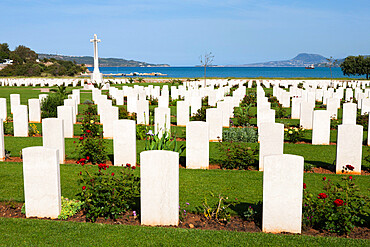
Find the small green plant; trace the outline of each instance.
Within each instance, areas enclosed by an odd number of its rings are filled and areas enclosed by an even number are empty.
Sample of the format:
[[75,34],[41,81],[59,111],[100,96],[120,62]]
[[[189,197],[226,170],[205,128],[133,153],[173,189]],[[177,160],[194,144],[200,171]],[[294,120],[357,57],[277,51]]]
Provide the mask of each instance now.
[[137,140],[145,140],[147,138],[148,128],[149,130],[148,126],[140,124],[136,125],[136,136]]
[[81,192],[76,195],[82,203],[82,208],[86,217],[89,221],[94,222],[100,217],[115,219],[119,217],[125,212],[130,209],[136,209],[139,203],[140,187],[140,179],[135,171],[136,167],[129,164],[125,164],[120,171],[115,173],[110,171],[108,165],[102,163],[97,166],[99,167],[93,166],[83,165],[84,170],[79,173],[79,184],[82,185]]
[[243,212],[243,218],[248,221],[253,221],[257,223],[259,223],[262,219],[262,201],[260,201],[256,204],[257,205],[249,206],[246,211]]
[[158,99],[151,96],[150,95],[149,101],[149,105],[157,106],[158,104]]
[[185,150],[185,145],[181,144],[180,146],[176,140],[176,136],[172,138],[171,138],[170,134],[166,131],[162,134],[162,137],[159,137],[159,133],[155,134],[150,129],[147,134],[147,138],[145,140],[145,150],[167,150],[177,152],[178,152],[180,156]]
[[82,134],[79,138],[77,145],[76,150],[79,159],[86,159],[93,164],[100,163],[104,163],[108,159],[107,154],[106,148],[106,144],[103,139],[103,134],[101,130],[99,122],[97,120],[97,116],[93,114],[88,107],[84,113],[82,122],[81,127]]
[[222,140],[228,142],[232,141],[233,142],[245,142],[254,143],[258,141],[258,136],[257,132],[254,128],[250,127],[246,127],[244,128],[232,128],[224,129],[222,135]]
[[227,196],[222,195],[221,192],[217,197],[214,193],[210,192],[211,197],[209,200],[206,196],[204,199],[202,205],[204,216],[209,220],[213,220],[219,223],[221,223],[225,224],[229,221],[231,217],[229,211],[228,213],[228,208],[236,203],[231,201],[230,201]]
[[364,130],[368,130],[368,121],[369,117],[368,114],[363,114],[365,115],[358,114],[356,120],[356,124],[358,125],[362,125]]
[[[71,217],[78,213],[81,210],[83,203],[77,200],[73,200],[66,198],[65,199],[62,195],[61,200],[61,212],[59,216],[58,217],[59,220],[66,220]],[[26,214],[25,204],[22,205],[21,212],[22,214]]]
[[304,171],[309,172],[307,171],[312,171],[313,169],[313,165],[308,163],[304,163]]
[[252,117],[253,116],[249,113],[252,104],[250,104],[245,107],[238,107],[234,108],[234,118],[233,125],[237,127],[242,126],[242,127],[249,126],[250,122],[250,120]]
[[239,143],[231,142],[219,142],[219,149],[223,155],[224,159],[220,160],[220,165],[222,169],[255,169],[258,153],[258,148],[245,147]]
[[192,116],[190,118],[191,121],[206,121],[206,109],[211,107],[203,106],[199,109],[198,109],[196,113]]
[[90,100],[89,101],[88,99],[84,101],[83,104],[90,105],[94,104],[94,102]]
[[179,218],[180,222],[183,222],[187,216],[188,212],[187,214],[186,208],[190,205],[187,201],[184,205],[184,206],[181,207],[181,204],[179,207]]
[[63,105],[64,103],[65,95],[61,93],[51,93],[53,94],[49,94],[48,97],[44,98],[41,102],[41,117],[44,118],[48,118],[57,117],[57,107]]
[[36,125],[34,124],[30,124],[29,127],[29,135],[30,137],[34,137],[39,134],[39,130],[38,130]]
[[247,92],[247,93],[243,99],[241,103],[242,108],[244,106],[250,105],[251,106],[256,106],[257,102],[257,96],[255,92]]
[[6,121],[3,123],[4,135],[14,135],[14,132],[12,118],[8,117],[7,117]]
[[119,107],[119,119],[125,119],[136,120],[136,113],[130,114],[127,110],[127,109],[123,107]]
[[279,102],[277,105],[276,114],[276,118],[287,118],[288,116],[286,112],[286,108],[285,110]]
[[304,130],[303,128],[289,127],[284,129],[285,135],[285,139],[290,142],[295,143],[301,141],[304,135]]
[[338,129],[338,125],[339,125],[343,122],[339,119],[331,119],[330,124],[330,129],[334,129],[336,130]]
[[326,230],[340,234],[349,234],[355,226],[359,226],[365,223],[369,213],[370,204],[369,203],[369,198],[360,194],[360,191],[354,182],[355,178],[351,176],[343,176],[341,182],[335,183],[325,177],[322,179],[324,184],[323,191],[317,195],[308,192],[306,183],[303,184],[304,193],[303,206],[303,218],[302,220],[303,226],[308,226],[320,230]]

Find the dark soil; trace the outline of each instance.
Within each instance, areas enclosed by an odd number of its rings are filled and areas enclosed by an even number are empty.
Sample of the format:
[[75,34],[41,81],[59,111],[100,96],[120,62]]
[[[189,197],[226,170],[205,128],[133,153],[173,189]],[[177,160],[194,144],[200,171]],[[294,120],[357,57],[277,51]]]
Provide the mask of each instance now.
[[[168,226],[166,227],[183,228],[195,228],[205,230],[223,230],[245,232],[261,232],[261,228],[252,221],[246,221],[237,216],[232,216],[230,221],[226,223],[220,223],[213,220],[207,220],[203,215],[188,213],[184,220],[177,227],[173,226]],[[310,228],[302,229],[302,235],[322,236],[341,237],[361,239],[370,239],[370,229],[366,227],[357,227],[347,236],[341,236],[337,234],[326,231],[321,231]],[[20,212],[23,204],[24,203],[10,202],[0,202],[0,217],[11,218],[26,218],[26,216]],[[129,225],[140,225],[140,219],[134,216],[132,211],[126,213],[120,218],[116,220],[102,218],[98,218],[97,223],[116,225],[118,224]],[[65,221],[82,222],[88,222],[82,211]],[[48,218],[43,218],[41,219],[52,220]],[[290,233],[281,233],[286,234],[290,235]],[[57,221],[59,219],[52,219]]]

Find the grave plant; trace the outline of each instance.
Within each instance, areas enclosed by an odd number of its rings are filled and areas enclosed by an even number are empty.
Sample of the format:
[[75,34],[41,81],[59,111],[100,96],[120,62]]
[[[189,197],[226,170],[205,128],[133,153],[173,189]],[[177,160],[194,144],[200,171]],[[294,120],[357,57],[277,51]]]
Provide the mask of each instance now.
[[82,164],[83,169],[79,174],[79,179],[78,181],[81,186],[81,191],[77,195],[78,199],[82,202],[82,209],[87,219],[92,222],[96,221],[98,217],[102,217],[116,219],[128,210],[133,210],[138,209],[140,192],[140,179],[135,170],[136,167],[129,164],[127,164],[120,169],[118,173],[115,168],[115,172],[109,171],[109,165],[102,163],[97,166],[89,166]]
[[103,134],[101,130],[99,122],[97,120],[97,115],[93,114],[96,113],[89,108],[93,106],[89,106],[84,112],[82,121],[81,128],[82,133],[78,141],[76,150],[78,154],[79,159],[78,163],[85,163],[87,161],[93,163],[91,164],[104,163],[108,159],[107,154],[106,148],[106,144],[103,138]]
[[219,141],[219,145],[218,147],[224,159],[220,160],[220,165],[221,169],[256,169],[257,164],[258,148],[246,147],[240,143],[232,142],[223,142]]
[[304,193],[303,206],[303,217],[302,222],[303,226],[313,227],[314,229],[323,230],[340,234],[349,234],[355,226],[361,226],[367,222],[369,222],[370,208],[369,198],[362,195],[358,187],[355,182],[355,176],[344,176],[340,182],[334,183],[329,179],[323,177],[322,181],[324,186],[322,192],[316,195],[309,192],[310,188],[309,184],[303,184]]
[[290,142],[295,143],[301,141],[305,133],[303,128],[291,127],[289,127],[284,129],[285,140],[286,140]]

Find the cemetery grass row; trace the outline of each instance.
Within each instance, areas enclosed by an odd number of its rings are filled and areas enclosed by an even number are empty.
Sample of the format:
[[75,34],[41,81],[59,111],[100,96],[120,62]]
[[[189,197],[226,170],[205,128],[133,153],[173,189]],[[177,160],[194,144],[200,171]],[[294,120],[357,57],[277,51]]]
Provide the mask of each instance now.
[[[217,187],[218,191],[211,191],[215,193],[225,193],[230,197],[234,197],[233,192],[235,186],[238,187],[235,191],[242,191],[249,196],[250,193],[245,193],[245,184],[241,183],[252,178],[257,175],[257,179],[253,180],[253,184],[248,184],[247,187],[250,187],[257,191],[258,181],[259,180],[260,193],[254,198],[252,196],[252,202],[244,202],[250,200],[241,194],[236,193],[234,198],[240,202],[233,208],[234,214],[241,214],[240,208],[245,208],[245,204],[254,205],[261,200],[262,188],[261,187],[262,180],[261,173],[254,171],[224,171],[220,170],[202,171],[191,171],[180,169],[180,204],[185,202],[194,203],[189,209],[195,212],[195,207],[200,204],[205,195],[204,193],[208,194],[211,190],[206,191],[208,185],[212,185],[211,189]],[[285,144],[285,153],[296,152],[307,160],[306,164],[312,164],[319,166],[329,167],[333,163],[335,156],[335,146],[316,146],[304,144],[294,145],[296,144]],[[316,190],[319,191],[322,186],[320,182],[322,178],[322,174],[305,174],[305,182],[310,189],[310,192],[317,193],[313,189],[317,181],[320,188]],[[187,186],[194,181],[202,181],[203,177],[207,177],[207,173],[211,178],[203,184],[199,182],[201,186],[199,186],[200,190],[194,193],[193,197],[189,196],[189,199],[183,197],[184,191],[191,195],[193,193],[189,193],[192,189]],[[211,143],[210,148],[210,157],[211,163],[215,162],[216,163],[224,158],[220,155],[217,147],[218,143]],[[66,150],[67,158],[73,158],[73,153],[69,149],[73,148],[75,139],[66,139]],[[368,184],[366,178],[368,176],[363,176],[365,182],[359,182],[362,178],[362,176],[354,176],[357,184],[359,183]],[[8,142],[14,143],[21,138],[7,137],[6,146]],[[143,150],[143,145],[144,141],[137,141],[137,151]],[[302,150],[297,150],[297,147],[306,147],[306,156],[301,154]],[[254,147],[259,144],[244,143],[243,147]],[[106,140],[109,146],[109,154],[112,154],[112,149],[111,140]],[[343,176],[333,175],[327,175],[332,176],[333,181],[337,181]],[[21,142],[32,139],[36,142],[37,138],[41,140],[41,138],[35,137],[31,138],[23,138]],[[60,170],[64,170],[63,166],[67,167],[69,166],[73,168],[80,166],[68,165],[62,165]],[[323,156],[327,156],[323,159],[316,159],[319,152]],[[365,156],[368,147],[362,145],[362,149],[365,149],[362,156]],[[179,127],[173,127],[179,132],[183,133],[185,131]],[[316,177],[316,182],[311,181],[308,179],[318,175],[321,177]],[[213,185],[218,183],[223,184],[223,186],[215,186]],[[76,184],[76,181],[70,181],[72,182],[67,184]],[[360,187],[366,190],[366,186],[360,185]],[[62,176],[62,192],[63,190],[63,173]],[[17,149],[13,149],[13,153],[17,153]],[[185,180],[186,184],[182,184],[181,180]],[[170,112],[175,112],[173,106]],[[72,169],[75,174],[79,172],[73,169]],[[85,93],[87,99],[89,94],[90,93]],[[328,154],[334,157],[334,159],[330,158]],[[323,147],[327,149],[323,153]],[[73,177],[69,173],[68,178]],[[197,198],[203,194],[203,198]],[[236,174],[235,178],[229,179]],[[229,181],[227,182],[220,183],[220,181]],[[75,124],[75,128],[78,128],[79,126]],[[247,173],[248,177],[243,178]],[[181,185],[185,189],[182,191]],[[315,151],[311,148],[317,148]],[[114,170],[119,168],[113,167]],[[78,135],[78,131],[74,133]],[[33,145],[25,145],[29,147]],[[364,191],[363,195],[367,195]],[[80,101],[83,102],[83,97]],[[24,184],[22,180],[21,185]],[[218,175],[224,175],[223,177]],[[190,177],[192,179],[186,179]],[[232,195],[229,195],[230,191]],[[13,200],[11,197],[9,200]]]
[[35,245],[40,246],[57,244],[63,246],[138,246],[150,246],[154,245],[169,246],[261,246],[309,246],[328,246],[367,246],[369,240],[359,239],[353,239],[326,237],[317,237],[301,235],[282,235],[259,233],[204,230],[171,228],[138,226],[120,225],[111,225],[83,223],[28,219],[0,218],[0,230],[2,234],[1,244],[6,246],[17,245]]
[[227,246],[307,246],[307,242],[312,246],[366,246],[369,240],[325,237],[316,237],[301,235],[284,235],[223,231],[187,229],[165,228],[138,226],[115,225],[93,224],[71,222],[24,219],[0,218],[0,231],[3,232],[2,237],[2,244],[9,246],[15,244],[14,239],[19,239],[19,234],[23,238],[16,243],[24,245],[54,245],[58,242],[58,245],[99,246],[137,246],[141,245],[146,246],[154,245],[169,246],[189,246],[193,245],[200,246],[220,245]]

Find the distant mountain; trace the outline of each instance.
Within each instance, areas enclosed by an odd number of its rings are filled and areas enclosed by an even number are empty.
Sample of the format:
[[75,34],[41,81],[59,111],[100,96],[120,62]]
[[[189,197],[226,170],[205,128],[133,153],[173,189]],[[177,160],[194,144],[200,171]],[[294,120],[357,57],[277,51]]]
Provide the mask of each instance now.
[[317,54],[300,53],[295,57],[289,60],[276,61],[272,61],[261,63],[257,63],[241,65],[239,66],[246,67],[304,67],[308,66],[312,64],[319,64],[326,63],[327,61],[325,57]]
[[[165,64],[152,64],[144,62],[136,61],[132,60],[128,60],[117,58],[99,58],[99,66],[102,67],[168,67],[171,65]],[[84,64],[88,67],[93,67],[93,57],[89,56],[70,56],[64,55],[42,54],[38,54],[38,57],[41,61],[41,59],[46,58],[48,59],[53,58],[59,60],[75,61],[78,64]]]

